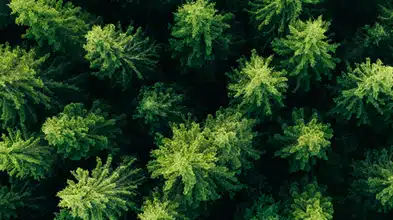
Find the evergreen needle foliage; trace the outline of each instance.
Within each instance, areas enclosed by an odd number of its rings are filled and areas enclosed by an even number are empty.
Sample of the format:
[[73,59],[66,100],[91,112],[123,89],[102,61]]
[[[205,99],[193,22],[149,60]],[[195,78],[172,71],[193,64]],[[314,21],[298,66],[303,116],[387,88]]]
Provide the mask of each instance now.
[[57,193],[57,195],[60,199],[59,207],[69,209],[71,212],[73,217],[78,217],[84,220],[89,220],[93,219],[98,220],[103,220],[107,219],[114,220],[119,219],[122,213],[130,208],[135,208],[135,205],[132,200],[136,193],[135,192],[139,181],[137,177],[139,170],[132,167],[132,165],[135,161],[135,159],[129,158],[114,170],[110,167],[113,157],[109,156],[104,166],[101,159],[97,157],[97,167],[90,172],[81,168],[71,172],[77,182],[70,180],[67,181],[68,185],[64,189]]
[[282,149],[276,152],[276,156],[279,156],[283,158],[291,158],[290,172],[294,172],[301,170],[309,171],[313,165],[315,165],[317,159],[322,159],[327,160],[326,150],[327,152],[330,148],[330,140],[333,136],[333,131],[330,127],[330,124],[326,124],[319,122],[317,113],[313,113],[309,121],[305,121],[304,109],[295,109],[292,114],[292,125],[284,124],[282,126],[283,134],[276,134],[274,137],[276,141],[282,145]]
[[228,86],[230,96],[238,102],[240,102],[240,108],[253,112],[258,112],[263,115],[271,115],[274,104],[275,106],[280,107],[284,106],[283,101],[285,97],[284,94],[287,88],[287,78],[285,77],[286,71],[276,71],[270,65],[273,58],[272,56],[265,58],[259,56],[254,48],[249,62],[243,57],[238,61],[240,65],[238,69],[235,69],[232,74],[228,74],[232,82]]
[[330,71],[334,69],[339,59],[334,57],[336,49],[340,44],[331,44],[329,39],[325,34],[328,30],[330,23],[322,20],[321,15],[318,19],[305,21],[298,20],[289,26],[290,34],[284,38],[276,39],[272,42],[273,50],[284,58],[281,63],[283,67],[288,70],[290,76],[296,76],[296,86],[294,90],[295,91],[300,88],[306,91],[310,91],[310,84],[316,81],[321,81],[322,79],[321,75],[324,74],[330,79],[331,75]]
[[215,3],[211,3],[207,0],[197,0],[186,3],[180,7],[174,15],[174,24],[171,30],[172,38],[168,39],[173,51],[173,57],[180,57],[181,64],[190,67],[201,67],[208,61],[212,61],[219,57],[223,58],[228,51],[231,39],[227,31],[231,27],[228,23],[232,17],[232,13],[218,14],[215,8]]
[[[90,111],[85,109],[83,104],[79,103],[73,103],[66,106],[63,112],[56,116],[47,119],[43,125],[42,130],[45,135],[45,139],[49,142],[50,145],[55,147],[58,153],[62,154],[65,158],[69,158],[73,160],[79,160],[93,155],[99,151],[111,147],[115,147],[115,143],[113,141],[121,131],[116,125],[117,119],[108,119],[108,113],[104,112],[100,107],[100,103],[96,101]],[[108,150],[112,151],[115,149],[110,149]]]
[[114,24],[109,24],[103,27],[99,26],[93,26],[92,30],[87,33],[86,36],[87,41],[84,47],[87,53],[85,57],[90,63],[90,68],[99,69],[99,72],[92,73],[102,79],[108,78],[116,83],[121,85],[125,90],[128,87],[133,74],[136,74],[139,79],[143,78],[144,72],[154,70],[157,61],[153,60],[157,57],[157,47],[154,42],[150,42],[149,38],[143,36],[142,28],[137,28],[134,33],[134,26],[129,26],[125,33],[120,30],[116,30]]
[[[18,211],[26,206],[25,199],[31,195],[31,192],[25,188],[20,189],[18,190],[12,187],[11,188],[4,186],[0,186],[0,219],[6,219],[4,220],[13,219],[17,219],[18,215]],[[26,211],[26,209],[23,210]]]
[[178,206],[178,204],[171,201],[165,200],[158,198],[156,194],[152,199],[150,199],[146,200],[141,208],[143,212],[137,215],[140,220],[177,220],[179,215],[177,211],[176,210]]
[[247,209],[244,218],[246,220],[280,220],[282,219],[279,214],[279,203],[276,203],[274,199],[270,196],[262,194],[258,199],[253,205],[251,208]]

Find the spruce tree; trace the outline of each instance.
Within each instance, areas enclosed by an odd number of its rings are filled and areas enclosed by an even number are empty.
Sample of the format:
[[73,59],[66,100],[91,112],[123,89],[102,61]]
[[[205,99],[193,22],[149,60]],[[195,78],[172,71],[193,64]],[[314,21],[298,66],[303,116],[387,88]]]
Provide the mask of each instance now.
[[98,101],[97,100],[89,111],[85,109],[83,104],[79,103],[74,103],[67,105],[59,115],[48,118],[42,126],[42,130],[46,139],[50,145],[56,148],[58,153],[63,155],[64,158],[69,158],[73,160],[79,160],[93,155],[104,149],[107,149],[113,152],[115,145],[116,147],[114,140],[121,131],[117,126],[117,118],[110,118],[107,112],[103,111]]
[[85,58],[90,62],[90,67],[94,69],[98,69],[98,72],[92,73],[101,79],[111,79],[115,84],[119,84],[124,89],[128,88],[130,82],[133,74],[135,74],[140,80],[146,72],[154,70],[157,61],[154,59],[158,56],[156,43],[151,42],[148,37],[144,37],[141,28],[137,28],[134,32],[134,26],[129,26],[124,33],[121,29],[117,31],[114,24],[109,24],[103,27],[99,26],[94,26],[86,35],[87,42],[83,46],[86,52]]
[[174,14],[174,23],[171,29],[172,38],[168,39],[173,51],[173,57],[180,57],[181,64],[190,67],[201,67],[206,64],[206,61],[212,61],[218,58],[224,59],[230,45],[231,38],[227,31],[231,27],[228,23],[232,17],[232,13],[219,14],[215,7],[215,3],[212,3],[207,0],[196,0],[183,4]]
[[18,178],[26,178],[31,177],[35,179],[39,179],[43,178],[48,171],[51,165],[52,160],[50,147],[40,144],[40,138],[37,137],[23,138],[21,133],[19,130],[15,131],[9,129],[7,134],[2,133],[2,139],[0,142],[0,171],[6,171],[10,176],[14,176]]
[[132,199],[136,195],[135,191],[139,182],[139,169],[133,168],[132,166],[136,159],[129,158],[121,163],[116,169],[111,169],[112,156],[108,156],[107,162],[103,165],[101,159],[97,157],[97,166],[90,172],[81,168],[70,172],[76,180],[67,180],[68,185],[64,189],[57,193],[57,195],[60,199],[58,206],[69,210],[73,217],[77,217],[86,220],[94,219],[99,220],[111,219],[112,220],[119,219],[122,213],[130,208],[135,208],[135,205]]
[[244,218],[246,220],[280,220],[282,219],[279,214],[279,203],[275,203],[277,202],[271,196],[265,195],[264,194],[259,197],[257,201],[255,201],[251,208],[248,208],[245,213]]
[[5,186],[0,186],[0,219],[6,219],[4,220],[13,219],[18,219],[19,214],[17,213],[20,212],[26,212],[26,208],[28,205],[25,201],[27,198],[31,196],[31,192],[26,188],[25,187],[18,189],[14,187],[12,184],[10,188]]
[[[138,215],[138,219],[143,220],[175,220],[179,219],[180,216],[176,209],[177,209],[179,205],[175,202],[165,199],[160,199],[156,193],[152,198],[146,200],[141,208],[142,212]],[[181,218],[184,219],[186,218]]]
[[244,111],[251,112],[256,112],[262,115],[271,115],[274,107],[284,107],[283,100],[285,98],[284,94],[287,88],[287,78],[285,77],[286,71],[276,71],[270,64],[273,58],[272,56],[264,58],[258,55],[255,49],[253,48],[250,60],[248,61],[243,57],[238,61],[240,65],[238,69],[235,69],[232,74],[228,74],[232,82],[228,85],[229,95],[233,98],[235,103],[239,103],[240,108]]
[[283,158],[290,158],[290,171],[295,172],[301,170],[309,171],[319,158],[320,159],[327,160],[327,152],[330,148],[331,143],[330,140],[333,136],[333,131],[328,123],[325,124],[319,121],[317,113],[313,113],[310,119],[306,121],[303,109],[295,109],[292,114],[292,124],[283,123],[282,128],[283,134],[275,134],[274,138],[282,148],[274,154]]
[[355,64],[355,68],[353,70],[349,65],[347,72],[337,79],[340,90],[339,96],[334,99],[336,106],[333,112],[344,116],[348,120],[354,116],[355,116],[359,125],[364,124],[371,124],[372,116],[383,115],[385,118],[390,117],[393,94],[393,67],[383,64],[381,60],[378,59],[375,63],[371,63],[371,61],[368,57],[365,62],[359,64]]
[[339,59],[335,57],[335,52],[339,44],[331,43],[326,34],[331,23],[322,20],[321,15],[318,19],[305,21],[298,20],[289,26],[290,34],[283,38],[276,39],[272,42],[273,50],[278,54],[283,57],[281,64],[288,72],[289,76],[296,76],[296,86],[294,90],[295,91],[300,88],[306,91],[310,91],[310,84],[317,82],[322,80],[322,75],[327,76],[330,80],[331,76],[331,72],[335,67]]

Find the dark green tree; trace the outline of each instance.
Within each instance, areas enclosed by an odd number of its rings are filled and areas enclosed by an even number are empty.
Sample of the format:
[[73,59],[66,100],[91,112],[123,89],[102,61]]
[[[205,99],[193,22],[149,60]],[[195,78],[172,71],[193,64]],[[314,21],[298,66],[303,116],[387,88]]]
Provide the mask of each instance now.
[[244,218],[246,220],[282,220],[282,219],[279,214],[279,203],[276,202],[271,196],[265,195],[264,194],[259,197],[257,201],[255,201],[251,208],[248,208],[245,213]]
[[11,12],[11,11],[7,4],[7,1],[2,1],[0,4],[0,30],[6,27],[10,24],[12,23]]
[[29,205],[25,203],[26,199],[31,196],[31,192],[26,188],[16,189],[12,184],[10,188],[5,186],[0,186],[0,219],[6,219],[4,220],[13,219],[18,219],[18,217],[20,213],[18,215],[18,212],[23,211],[21,210],[26,211],[26,207]]
[[206,64],[206,61],[212,61],[218,58],[224,58],[229,49],[231,38],[227,31],[231,27],[228,23],[232,17],[232,13],[218,14],[218,10],[215,9],[215,3],[212,3],[207,0],[197,0],[183,4],[174,14],[174,23],[171,29],[172,38],[168,39],[173,51],[173,57],[180,57],[181,64],[190,67],[201,67]]

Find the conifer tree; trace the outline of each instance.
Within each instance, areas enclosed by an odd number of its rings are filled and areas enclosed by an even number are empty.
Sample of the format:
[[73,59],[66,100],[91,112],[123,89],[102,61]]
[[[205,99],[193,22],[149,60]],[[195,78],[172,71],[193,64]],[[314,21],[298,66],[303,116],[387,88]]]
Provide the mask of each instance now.
[[9,6],[12,10],[11,14],[16,16],[16,24],[27,26],[29,27],[23,37],[36,40],[40,46],[50,45],[55,51],[64,51],[68,45],[80,47],[82,44],[84,34],[88,31],[89,27],[85,20],[88,18],[87,14],[83,13],[80,7],[76,7],[70,2],[64,3],[64,0],[11,0]]
[[47,146],[43,146],[40,142],[40,138],[31,137],[26,139],[22,137],[20,130],[14,131],[9,129],[8,134],[2,134],[2,139],[0,142],[0,171],[6,171],[10,176],[14,176],[18,178],[24,178],[31,177],[35,179],[42,179],[49,169],[52,161],[51,156],[51,149]]
[[178,208],[178,204],[176,202],[170,201],[166,199],[161,199],[157,196],[159,195],[154,195],[152,199],[147,199],[144,203],[141,209],[142,209],[142,213],[138,214],[138,219],[143,220],[175,220],[179,219],[179,213],[175,210]]
[[114,140],[121,131],[116,124],[118,119],[114,118],[110,119],[108,113],[101,108],[100,104],[97,100],[89,111],[85,109],[83,104],[79,103],[73,103],[65,106],[63,112],[56,116],[47,119],[43,125],[42,130],[45,135],[45,139],[49,142],[50,145],[56,148],[58,153],[62,154],[64,158],[69,158],[73,160],[77,160],[91,156],[101,150],[106,149],[112,151],[115,149],[107,149],[116,146]]
[[108,156],[107,162],[103,165],[101,159],[97,157],[97,166],[90,172],[81,168],[70,172],[76,180],[67,180],[68,185],[64,189],[57,193],[57,195],[60,199],[58,206],[69,210],[73,217],[77,217],[86,220],[94,219],[96,220],[113,219],[118,219],[122,212],[126,211],[130,208],[135,208],[135,205],[132,200],[136,193],[135,191],[139,182],[139,177],[137,177],[140,170],[132,167],[136,159],[129,158],[121,163],[115,170],[111,169],[112,156]]
[[243,57],[238,61],[240,65],[238,69],[235,69],[232,74],[228,74],[232,82],[227,86],[230,92],[229,95],[233,98],[235,102],[239,102],[243,111],[257,112],[263,115],[271,115],[274,106],[280,107],[284,106],[283,101],[285,97],[284,94],[287,88],[287,78],[285,77],[286,71],[276,71],[270,64],[273,58],[272,56],[265,58],[259,56],[254,48],[249,62]]
[[196,0],[183,4],[174,14],[174,23],[171,32],[172,38],[169,39],[170,44],[173,51],[173,57],[180,57],[181,64],[190,67],[201,67],[208,61],[216,60],[218,57],[225,58],[225,54],[229,49],[231,38],[227,32],[230,27],[228,23],[232,17],[232,13],[219,14],[215,7],[215,3],[212,3],[207,0]]
[[262,194],[258,199],[252,206],[251,208],[247,209],[245,214],[244,217],[245,220],[280,220],[282,219],[279,214],[279,203],[276,203],[274,199],[270,196]]
[[333,131],[330,127],[330,124],[325,124],[319,121],[317,113],[313,113],[310,119],[306,121],[303,109],[295,109],[292,114],[292,124],[283,123],[282,128],[283,134],[275,134],[274,138],[282,147],[278,152],[277,150],[276,155],[285,158],[291,157],[290,171],[293,172],[300,170],[310,171],[311,166],[315,165],[317,159],[322,159],[327,160],[327,156],[326,152],[330,149],[330,140],[333,136]]
[[90,63],[90,67],[94,69],[98,69],[98,72],[92,73],[101,79],[105,79],[108,78],[116,83],[121,85],[123,89],[127,88],[131,80],[133,73],[140,79],[142,78],[145,71],[153,71],[157,62],[155,59],[158,56],[157,51],[157,47],[154,43],[150,41],[148,37],[144,37],[141,28],[137,28],[135,32],[133,26],[129,26],[125,33],[121,30],[116,30],[115,25],[109,24],[103,27],[99,26],[94,26],[86,35],[87,42],[83,47],[87,53],[85,57]]
[[59,213],[55,213],[55,217],[54,220],[81,220],[81,218],[75,217],[73,217],[71,212],[69,210],[65,209],[61,209]]
[[358,124],[370,124],[371,120],[370,115],[384,115],[384,117],[389,117],[391,113],[391,109],[393,94],[393,67],[383,64],[381,60],[378,59],[375,63],[371,63],[371,59],[367,58],[365,63],[355,64],[355,68],[348,67],[347,72],[337,79],[340,89],[340,95],[334,99],[336,104],[334,112],[343,115],[348,120],[355,115],[358,122]]
[[27,188],[15,189],[11,184],[11,188],[4,186],[0,186],[0,219],[6,219],[4,220],[13,219],[17,219],[19,215],[18,216],[18,211],[26,211],[25,207],[26,209],[27,204],[23,201],[31,195],[31,193]]
[[331,76],[330,71],[334,69],[339,59],[334,57],[336,49],[340,44],[331,43],[326,34],[331,23],[322,20],[321,15],[318,19],[305,21],[298,20],[289,26],[290,34],[284,38],[276,39],[272,42],[273,50],[284,58],[281,63],[284,68],[288,70],[290,76],[296,76],[296,86],[294,91],[301,88],[309,92],[311,83],[322,80],[322,74],[326,75],[330,80]]

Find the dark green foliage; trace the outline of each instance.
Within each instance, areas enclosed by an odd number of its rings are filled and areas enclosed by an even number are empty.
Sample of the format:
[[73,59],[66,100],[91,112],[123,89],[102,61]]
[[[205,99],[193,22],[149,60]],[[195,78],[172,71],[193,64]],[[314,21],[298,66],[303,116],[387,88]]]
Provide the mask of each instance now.
[[275,201],[271,196],[265,195],[261,195],[251,208],[247,209],[244,218],[246,220],[280,220],[282,219],[279,214],[279,204],[275,202]]
[[110,166],[113,158],[110,155],[103,166],[101,159],[97,158],[97,166],[90,172],[81,168],[71,172],[71,173],[77,181],[69,180],[67,181],[68,185],[64,189],[57,193],[57,195],[60,199],[59,207],[69,209],[73,217],[78,217],[85,220],[96,219],[94,220],[117,219],[123,212],[135,207],[135,205],[132,200],[136,193],[135,192],[139,181],[137,176],[140,170],[132,167],[135,160],[130,158],[122,163],[114,171]]
[[0,219],[6,219],[4,220],[13,219],[17,219],[18,215],[18,211],[22,210],[27,211],[26,209],[26,205],[24,201],[27,198],[31,195],[31,193],[28,189],[24,188],[20,189],[16,189],[12,187],[11,188],[4,186],[0,186]]
[[55,216],[54,220],[79,220],[81,219],[77,217],[73,217],[70,211],[66,209],[61,209],[60,212],[55,214]]
[[171,32],[172,38],[168,39],[173,51],[173,57],[180,57],[181,64],[190,67],[202,67],[209,61],[217,60],[217,58],[225,58],[225,53],[227,53],[230,45],[231,38],[227,31],[231,27],[228,23],[232,17],[231,13],[218,14],[215,8],[215,3],[212,3],[207,0],[198,0],[188,2],[178,8],[177,12],[174,13],[174,23]]
[[8,2],[3,0],[0,4],[0,29],[7,27],[11,22],[12,24],[11,11],[7,4],[7,3]]
[[89,111],[85,109],[83,104],[79,103],[73,103],[68,105],[64,108],[63,112],[56,116],[47,119],[43,125],[42,130],[45,135],[45,139],[49,142],[50,145],[56,148],[58,153],[63,155],[64,158],[69,158],[73,160],[77,160],[94,155],[98,152],[104,149],[108,149],[110,151],[114,151],[116,146],[114,141],[116,140],[116,135],[120,134],[121,130],[117,126],[117,120],[114,118],[112,119],[108,117],[108,113],[101,108],[99,102],[95,102]]

